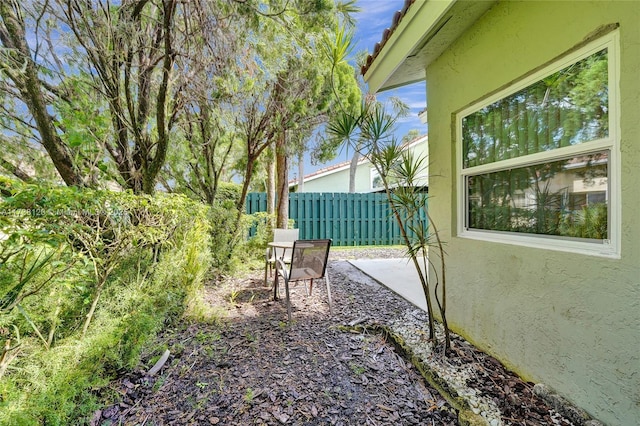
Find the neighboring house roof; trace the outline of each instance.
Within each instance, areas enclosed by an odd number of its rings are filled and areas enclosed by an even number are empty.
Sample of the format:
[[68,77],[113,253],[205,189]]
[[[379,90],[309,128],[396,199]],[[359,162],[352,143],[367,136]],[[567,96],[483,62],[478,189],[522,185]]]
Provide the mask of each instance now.
[[[365,65],[361,68],[361,72],[368,84],[371,93],[375,93],[426,79],[425,68],[434,60],[475,21],[496,3],[496,0],[476,1],[449,0],[429,1],[406,0],[403,9],[395,14],[391,26],[383,32],[382,40],[376,45],[372,54],[368,56]],[[424,8],[429,13],[420,13]]]
[[[304,176],[304,182],[308,182],[335,173],[348,169],[349,169],[351,162],[350,160],[320,169]],[[403,144],[401,148],[405,149],[410,148],[422,142],[424,142],[428,139],[428,135],[421,135]],[[288,183],[289,188],[295,186],[299,183],[299,179],[291,179]],[[369,160],[365,158],[361,158],[358,162],[358,166],[369,163]]]
[[[349,168],[351,161],[349,160],[329,166],[320,169],[304,176],[304,182],[311,181],[336,172],[344,170]],[[289,187],[297,185],[299,181],[298,179],[290,179],[289,182]],[[369,160],[362,158],[358,161],[358,165],[363,164]]]

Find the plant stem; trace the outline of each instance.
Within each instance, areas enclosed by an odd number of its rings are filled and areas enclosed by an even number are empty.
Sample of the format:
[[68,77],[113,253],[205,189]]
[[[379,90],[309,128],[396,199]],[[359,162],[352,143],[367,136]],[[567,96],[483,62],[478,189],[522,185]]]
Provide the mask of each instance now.
[[[415,252],[410,251],[410,257],[418,274],[425,297],[427,305],[429,332],[429,338],[433,340],[435,344],[437,341],[433,316],[433,309],[431,301],[429,283],[425,276],[426,271],[422,272]],[[406,246],[410,248],[411,244],[403,222],[397,205],[393,199],[386,176],[385,176],[378,170],[384,184],[387,197],[397,222],[402,236]]]
[[89,311],[86,316],[86,318],[83,327],[81,336],[83,339],[87,331],[90,323],[94,314],[105,283],[107,279],[108,273],[105,273],[101,278],[96,288],[96,292],[91,306]]
[[439,233],[427,210],[426,212],[429,223],[433,228],[439,251],[439,256],[441,261],[442,291],[442,302],[440,302],[437,291],[435,292],[436,299],[441,315],[445,336],[445,354],[449,351],[451,346],[450,335],[446,314],[446,273],[444,251],[442,242]]

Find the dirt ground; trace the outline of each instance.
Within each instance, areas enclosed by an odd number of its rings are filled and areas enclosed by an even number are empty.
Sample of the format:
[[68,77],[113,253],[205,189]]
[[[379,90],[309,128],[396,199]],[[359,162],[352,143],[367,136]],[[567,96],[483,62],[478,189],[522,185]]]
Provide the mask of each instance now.
[[415,338],[403,348],[383,330],[393,330],[406,323],[424,323],[424,313],[359,272],[345,260],[352,258],[399,257],[402,251],[386,249],[371,249],[362,251],[333,250],[328,271],[334,303],[330,314],[324,282],[317,283],[308,297],[301,283],[292,290],[293,321],[288,323],[284,297],[273,302],[271,289],[264,283],[261,270],[207,289],[208,303],[226,313],[222,324],[182,324],[163,333],[158,339],[170,350],[169,358],[158,374],[148,375],[149,365],[126,375],[111,385],[114,403],[95,413],[92,424],[162,425],[459,425],[460,406],[490,425],[568,425],[577,424],[562,416],[533,392],[533,384],[524,382],[503,368],[501,364],[454,335],[452,353],[445,359],[435,353],[448,369],[464,368],[463,382],[476,394],[470,404],[454,397],[445,398],[422,376],[428,363],[416,365],[416,342],[430,346],[419,329],[408,330]]

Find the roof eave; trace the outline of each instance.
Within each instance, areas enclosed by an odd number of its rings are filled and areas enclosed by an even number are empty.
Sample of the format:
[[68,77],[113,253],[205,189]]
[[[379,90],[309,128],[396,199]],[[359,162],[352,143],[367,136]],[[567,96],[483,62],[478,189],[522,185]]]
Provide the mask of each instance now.
[[438,1],[417,1],[413,3],[388,39],[366,67],[364,78],[369,85],[369,92],[375,93],[425,80],[425,71],[428,65],[458,38],[461,33],[465,30],[492,6],[497,0],[488,0],[473,2],[468,2],[457,0],[440,0]]
[[[436,27],[439,22],[456,0],[445,0],[436,2],[426,1],[417,1],[409,9],[379,53],[374,59],[364,76],[365,81],[369,84],[369,89],[372,94],[410,83],[397,78],[406,68],[405,62],[412,52],[419,48],[421,41],[430,30]],[[413,82],[424,80],[424,75],[412,78]]]

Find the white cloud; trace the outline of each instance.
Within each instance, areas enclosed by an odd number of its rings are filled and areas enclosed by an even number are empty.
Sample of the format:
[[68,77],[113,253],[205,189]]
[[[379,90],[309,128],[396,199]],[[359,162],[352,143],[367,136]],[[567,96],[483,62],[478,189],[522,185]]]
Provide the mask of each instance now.
[[359,0],[356,5],[361,8],[361,12],[355,15],[357,21],[355,38],[356,46],[355,51],[366,50],[370,53],[372,52],[376,43],[381,41],[383,32],[386,28],[389,28],[392,24],[393,17],[396,11],[401,10],[404,4],[404,0]]
[[[376,42],[381,42],[383,31],[391,26],[395,12],[401,10],[404,5],[404,0],[358,0],[357,5],[362,11],[354,16],[357,21],[354,38],[355,47],[353,53],[365,50],[372,54]],[[398,120],[395,136],[399,139],[413,129],[418,129],[422,133],[427,133],[428,127],[420,121],[417,114],[426,107],[426,91],[424,81],[378,94],[378,99],[383,102],[391,96],[397,97],[407,104],[411,110],[410,115]],[[306,174],[325,166],[350,159],[351,149],[346,154],[342,153],[331,162],[321,165],[311,165],[309,161],[305,166],[305,174]]]

